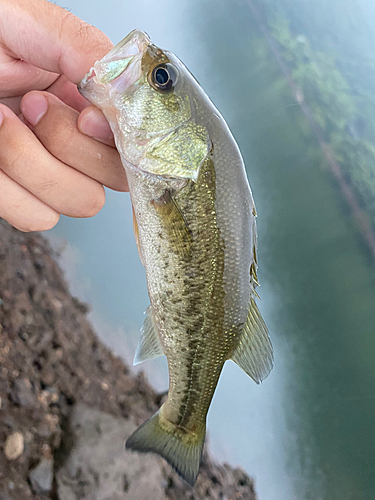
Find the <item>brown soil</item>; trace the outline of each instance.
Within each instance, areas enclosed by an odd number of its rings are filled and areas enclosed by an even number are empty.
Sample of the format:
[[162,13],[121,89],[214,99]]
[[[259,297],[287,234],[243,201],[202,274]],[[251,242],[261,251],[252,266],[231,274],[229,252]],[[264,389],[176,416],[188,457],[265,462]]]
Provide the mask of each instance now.
[[[0,500],[9,500],[58,498],[56,479],[51,491],[45,494],[35,493],[29,479],[30,471],[44,458],[53,460],[55,474],[72,444],[68,442],[67,423],[73,407],[79,403],[124,419],[131,418],[140,424],[159,408],[162,396],[156,393],[147,382],[143,374],[136,376],[99,341],[86,317],[88,306],[71,296],[53,252],[44,238],[37,234],[22,234],[0,219]],[[199,477],[195,489],[188,486],[168,467],[164,468],[166,498],[175,499],[223,498],[234,500],[256,498],[252,481],[242,470],[214,464],[206,451]],[[4,450],[4,442],[13,432],[20,432],[24,438],[24,451],[16,460],[8,460]]]

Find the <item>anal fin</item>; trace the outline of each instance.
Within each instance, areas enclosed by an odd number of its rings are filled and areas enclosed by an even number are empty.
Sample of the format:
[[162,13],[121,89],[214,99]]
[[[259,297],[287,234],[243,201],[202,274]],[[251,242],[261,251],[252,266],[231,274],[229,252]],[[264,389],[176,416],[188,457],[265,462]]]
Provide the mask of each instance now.
[[146,317],[142,326],[141,331],[141,336],[139,341],[137,347],[133,363],[134,366],[144,361],[149,359],[153,359],[162,356],[164,354],[153,317],[152,312],[152,307],[150,306],[145,310]]
[[273,366],[273,348],[268,334],[268,330],[254,300],[255,299],[251,299],[248,315],[238,344],[231,358],[247,374],[258,384],[267,377]]

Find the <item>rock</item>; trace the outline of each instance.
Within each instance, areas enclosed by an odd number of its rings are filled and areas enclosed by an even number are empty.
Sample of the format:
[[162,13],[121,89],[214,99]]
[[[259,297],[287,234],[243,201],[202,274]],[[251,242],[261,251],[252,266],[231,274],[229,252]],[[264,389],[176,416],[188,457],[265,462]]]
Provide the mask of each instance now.
[[50,492],[52,488],[53,480],[53,467],[54,463],[53,459],[42,459],[36,467],[29,473],[29,478],[33,491],[38,494],[42,494]]
[[15,460],[21,456],[24,450],[24,439],[23,435],[19,432],[14,432],[7,438],[4,447],[4,454],[8,460]]
[[14,381],[14,385],[10,395],[13,402],[28,409],[32,409],[36,405],[36,401],[35,396],[32,390],[32,386],[29,379],[25,378],[26,379],[17,379]]
[[38,428],[38,434],[43,437],[48,438],[49,438],[55,433],[60,431],[59,423],[59,419],[57,415],[54,415],[47,413],[44,417]]
[[136,429],[136,424],[131,420],[115,418],[108,414],[92,409],[80,404],[74,408],[69,424],[74,444],[68,458],[56,475],[59,500],[70,500],[75,497],[84,500],[123,500],[136,500],[145,499],[166,500],[165,490],[163,486],[166,482],[163,473],[163,464],[161,459],[154,455],[141,455],[124,450],[126,438]]
[[[86,316],[87,307],[71,296],[58,265],[46,240],[36,233],[23,233],[14,229],[0,219],[0,292],[3,303],[0,307],[0,447],[7,436],[17,429],[18,437],[9,437],[0,454],[0,500],[40,500],[51,497],[61,500],[90,499],[185,500],[255,500],[254,484],[242,470],[213,463],[208,453],[204,452],[199,476],[194,489],[183,481],[164,460],[156,456],[125,452],[124,443],[127,436],[160,407],[164,395],[157,395],[142,374],[134,376],[122,360],[114,356],[97,338]],[[49,488],[52,480],[48,479],[52,469],[55,473],[51,491],[37,494],[37,489]],[[30,473],[29,464],[40,464]],[[16,276],[16,270],[23,271]]]

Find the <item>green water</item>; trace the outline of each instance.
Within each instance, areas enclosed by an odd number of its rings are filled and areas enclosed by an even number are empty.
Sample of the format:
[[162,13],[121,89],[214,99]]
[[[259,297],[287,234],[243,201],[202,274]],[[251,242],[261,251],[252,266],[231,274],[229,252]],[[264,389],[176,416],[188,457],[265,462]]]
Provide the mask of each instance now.
[[[227,120],[239,144],[245,160],[258,211],[261,310],[268,324],[275,347],[275,369],[262,386],[258,388],[231,363],[225,368],[209,416],[210,445],[217,457],[242,466],[255,478],[260,500],[375,500],[375,292],[374,265],[338,189],[327,168],[321,151],[275,60],[246,2],[160,2],[156,5],[144,0],[137,7],[114,2],[106,8],[106,16],[102,15],[100,4],[82,2],[79,7],[72,5],[73,12],[101,27],[116,41],[136,26],[148,31],[157,44],[175,51],[190,67]],[[144,310],[148,303],[144,277],[132,236],[130,207],[126,195],[109,193],[106,208],[91,221],[62,220],[54,234],[67,240],[78,256],[74,264],[76,290],[94,305],[95,318],[102,321],[101,336],[123,356],[133,350]],[[146,367],[152,375],[153,366],[160,367],[161,386],[166,383],[165,365],[153,365]],[[125,22],[119,22],[119,8]],[[84,290],[77,282],[86,283]]]
[[[277,307],[268,313],[272,334],[293,347],[293,359],[283,361],[291,366],[287,376],[287,420],[292,428],[298,418],[300,433],[297,444],[302,467],[311,482],[310,488],[306,488],[306,477],[295,478],[296,492],[305,487],[303,498],[318,498],[314,485],[315,480],[322,485],[322,499],[375,499],[375,364],[375,290],[374,267],[335,185],[327,171],[321,168],[325,164],[313,137],[308,140],[296,124],[304,122],[302,111],[294,106],[276,62],[269,51],[265,53],[260,31],[244,6],[231,9],[231,20],[238,27],[232,46],[228,49],[227,40],[220,39],[225,16],[219,11],[208,36],[219,38],[211,64],[220,69],[223,77],[235,74],[241,60],[242,78],[229,79],[233,98],[231,104],[232,128],[245,157],[259,212],[259,246],[262,253],[260,280],[266,283],[268,293],[276,295]],[[313,160],[308,153],[310,148],[316,149]],[[225,58],[225,49],[236,57]],[[249,35],[242,40],[246,28]]]

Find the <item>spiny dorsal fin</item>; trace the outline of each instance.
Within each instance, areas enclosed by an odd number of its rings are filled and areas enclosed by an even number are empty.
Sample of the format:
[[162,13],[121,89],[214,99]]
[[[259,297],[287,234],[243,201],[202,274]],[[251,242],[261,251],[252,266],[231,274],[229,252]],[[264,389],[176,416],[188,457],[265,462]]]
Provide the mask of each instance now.
[[251,299],[247,320],[245,324],[237,347],[230,358],[241,368],[258,384],[267,377],[273,366],[273,350],[271,342],[269,338],[267,328],[254,300],[255,299]]
[[152,309],[150,305],[145,311],[146,317],[142,326],[141,331],[141,335],[136,351],[133,363],[134,366],[144,361],[149,359],[153,359],[164,355],[162,347],[153,318]]

